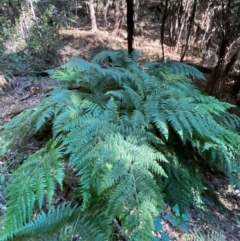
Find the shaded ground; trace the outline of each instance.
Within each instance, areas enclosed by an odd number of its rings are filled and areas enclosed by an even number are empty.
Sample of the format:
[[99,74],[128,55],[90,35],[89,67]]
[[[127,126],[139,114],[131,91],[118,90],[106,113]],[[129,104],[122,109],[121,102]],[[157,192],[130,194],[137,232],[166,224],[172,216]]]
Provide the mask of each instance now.
[[[219,205],[214,204],[210,197],[206,198],[207,203],[206,210],[209,214],[208,218],[201,213],[197,213],[195,210],[191,210],[190,215],[192,219],[188,224],[190,232],[203,232],[210,233],[213,231],[222,232],[225,239],[218,240],[236,241],[240,240],[240,228],[237,224],[236,220],[240,215],[240,192],[232,187],[228,186],[227,181],[223,176],[216,176],[204,170],[203,178],[207,180],[209,184],[216,191],[216,196],[219,200]],[[15,77],[11,76],[5,81],[0,82],[0,87],[2,91],[0,94],[0,130],[6,122],[26,108],[28,108],[36,105],[44,94],[53,85],[58,84],[48,78],[26,77]],[[58,52],[58,63],[64,63],[73,56],[80,56],[86,59],[91,59],[97,53],[103,50],[126,48],[128,42],[124,37],[124,32],[118,37],[113,37],[106,31],[100,31],[94,35],[84,30],[72,29],[74,30],[61,30],[62,45]],[[150,39],[151,32],[143,36],[139,36],[135,38],[135,49],[142,51],[142,59],[155,60],[159,60],[161,56],[159,40]],[[173,239],[178,241],[185,240],[194,240],[191,235],[185,235],[182,231],[177,228],[172,227],[170,223],[163,219],[163,226],[165,230]],[[0,183],[0,211],[4,212],[5,199],[4,198],[4,191]],[[171,59],[179,60],[179,55],[171,51],[166,46],[166,55]],[[4,163],[12,164],[10,160],[3,160],[0,164],[1,174],[5,169],[5,173],[10,176],[12,173],[6,173],[7,168]],[[31,151],[38,148],[39,143],[33,141],[32,143],[27,143],[26,148]],[[198,63],[198,58],[191,59],[188,57],[190,61]],[[169,207],[166,207],[166,211],[169,211]],[[14,154],[10,157],[14,159]]]

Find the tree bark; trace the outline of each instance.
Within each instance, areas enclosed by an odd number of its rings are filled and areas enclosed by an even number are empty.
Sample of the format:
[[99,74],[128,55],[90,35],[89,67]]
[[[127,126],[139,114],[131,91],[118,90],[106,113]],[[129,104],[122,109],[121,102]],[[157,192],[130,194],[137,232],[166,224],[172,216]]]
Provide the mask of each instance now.
[[182,33],[183,29],[185,25],[186,19],[187,21],[188,9],[189,1],[187,0],[185,6],[183,10],[182,9],[182,12],[180,8],[179,14],[183,15],[184,13],[184,16],[180,18],[183,20],[179,22],[181,22],[180,27],[178,33],[177,41],[175,49],[175,53],[176,51],[177,53],[180,42],[180,40]]
[[182,62],[185,56],[186,52],[188,48],[189,41],[191,30],[193,25],[196,12],[197,5],[198,1],[196,0],[194,0],[193,5],[193,6],[190,18],[189,19],[189,24],[187,36],[186,38],[186,42],[183,53],[180,60]]
[[114,2],[115,16],[115,20],[114,29],[112,33],[114,37],[115,36],[116,36],[118,32],[121,21],[120,16],[120,2],[119,0],[115,0]]
[[[231,92],[235,100],[236,100],[238,94],[240,90],[240,76],[239,74],[238,79],[233,86],[232,91]],[[240,103],[237,103],[238,107]]]
[[180,0],[173,3],[172,2],[171,8],[169,14],[168,12],[170,19],[169,36],[170,47],[175,47],[177,42],[179,29],[180,29],[181,21],[181,20],[184,16],[183,15],[183,5],[182,0]]
[[233,66],[236,61],[240,51],[240,45],[234,52],[230,58],[228,62],[225,67],[223,74],[223,76],[226,76],[229,72]]
[[106,5],[104,6],[103,10],[104,24],[105,26],[103,27],[107,28],[109,24],[107,20],[107,15],[108,9],[111,3],[111,0],[108,0]]
[[133,39],[134,23],[134,19],[133,21],[134,15],[134,8],[133,10],[134,5],[133,1],[135,0],[126,0],[127,4],[127,29],[128,37],[127,35],[128,47],[128,53],[131,54],[133,50]]
[[215,94],[216,94],[216,88],[218,83],[221,82],[222,72],[224,71],[222,71],[224,59],[226,52],[228,43],[225,39],[225,41],[222,41],[219,51],[219,56],[217,65],[215,67],[212,72],[209,80],[208,80],[206,92],[207,91],[210,95]]
[[139,0],[133,0],[134,8],[134,21],[136,22],[138,19],[138,12],[140,4]]
[[95,13],[94,4],[94,0],[89,0],[88,4],[89,8],[90,15],[91,21],[91,32],[93,33],[97,32],[98,29],[97,28],[96,18]]
[[165,4],[162,20],[160,34],[160,40],[162,52],[162,56],[163,60],[165,60],[164,47],[164,36],[165,24],[167,17],[168,4],[168,0],[165,0]]

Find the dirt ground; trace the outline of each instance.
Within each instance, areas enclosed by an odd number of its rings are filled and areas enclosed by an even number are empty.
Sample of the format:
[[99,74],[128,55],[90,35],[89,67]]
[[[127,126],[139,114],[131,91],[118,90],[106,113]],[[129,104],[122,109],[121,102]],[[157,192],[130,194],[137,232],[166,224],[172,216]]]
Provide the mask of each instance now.
[[[240,221],[240,191],[233,188],[228,185],[226,179],[222,177],[212,175],[212,174],[204,171],[204,178],[208,180],[210,184],[214,189],[223,207],[214,204],[210,199],[206,198],[207,203],[206,208],[209,213],[208,218],[192,209],[190,212],[191,220],[187,224],[191,234],[185,235],[180,229],[172,227],[170,223],[163,220],[163,226],[167,234],[171,236],[173,240],[179,241],[184,240],[196,240],[191,235],[192,232],[202,232],[208,234],[214,231],[222,234],[222,238],[218,240],[240,241],[240,224],[236,223],[237,217]],[[43,78],[31,77],[10,76],[5,80],[3,76],[0,86],[0,131],[3,127],[3,125],[26,108],[32,107],[36,105],[51,86],[58,84],[47,77]],[[57,54],[58,63],[64,63],[74,56],[80,56],[86,59],[91,59],[97,53],[103,50],[127,48],[127,42],[124,31],[117,37],[113,37],[108,31],[102,30],[93,35],[89,31],[78,29],[71,29],[69,30],[61,30],[61,41],[62,45]],[[161,59],[160,43],[158,39],[150,38],[149,33],[144,36],[139,36],[135,38],[134,49],[142,51],[142,59],[155,60]],[[173,60],[179,60],[179,54],[166,47],[166,56]],[[5,204],[4,193],[0,185],[0,212],[4,213]],[[200,61],[196,58],[192,59],[188,55],[187,60],[197,63]],[[2,170],[4,160],[0,161],[0,169]],[[205,239],[208,240],[216,240],[218,239]],[[166,211],[169,209],[166,206]]]

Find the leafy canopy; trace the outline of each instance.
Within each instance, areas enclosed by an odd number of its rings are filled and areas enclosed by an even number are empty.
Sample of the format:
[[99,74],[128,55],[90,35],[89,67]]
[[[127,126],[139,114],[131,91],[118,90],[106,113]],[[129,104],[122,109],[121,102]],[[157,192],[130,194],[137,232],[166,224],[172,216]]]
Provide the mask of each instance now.
[[[10,121],[0,135],[3,154],[10,150],[12,146],[20,145],[25,138],[32,137],[47,126],[51,126],[52,136],[41,149],[30,156],[14,173],[8,189],[8,202],[3,231],[0,240],[71,240],[74,235],[83,240],[116,240],[116,235],[120,235],[127,240],[152,240],[155,233],[153,230],[161,232],[161,209],[165,203],[178,210],[177,223],[181,223],[181,216],[185,220],[185,214],[190,205],[198,205],[205,184],[198,174],[199,166],[203,163],[213,170],[220,167],[232,183],[239,184],[239,153],[240,137],[235,131],[240,122],[238,117],[227,112],[232,105],[221,102],[212,97],[201,94],[188,77],[204,79],[203,75],[196,69],[185,64],[174,62],[150,62],[138,65],[138,52],[134,52],[130,58],[126,52],[105,51],[97,55],[89,62],[79,58],[72,59],[62,66],[49,72],[54,79],[61,81],[65,84],[47,94],[35,108],[26,110]],[[66,181],[69,169],[74,171],[74,176],[77,180],[70,203],[65,202],[57,206],[53,204],[53,198],[56,192]],[[160,240],[156,235],[153,240]],[[45,210],[47,201],[49,209]],[[162,232],[162,238],[167,236]]]

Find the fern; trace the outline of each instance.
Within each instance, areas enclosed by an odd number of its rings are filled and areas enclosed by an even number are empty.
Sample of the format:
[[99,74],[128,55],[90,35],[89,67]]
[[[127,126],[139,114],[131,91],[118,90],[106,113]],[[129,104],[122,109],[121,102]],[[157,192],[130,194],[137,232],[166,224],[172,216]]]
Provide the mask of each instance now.
[[226,241],[226,238],[222,232],[218,232],[214,231],[213,232],[206,234],[205,234],[201,232],[197,232],[190,234],[185,234],[183,238],[184,238],[184,241],[207,241],[205,240],[212,241]]
[[[0,136],[3,154],[19,146],[26,137],[34,137],[35,133],[42,132],[47,125],[51,127],[52,137],[42,148],[28,158],[15,172],[8,188],[8,209],[5,219],[4,231],[0,236],[0,240],[18,240],[22,239],[55,240],[60,236],[70,240],[72,234],[83,240],[114,240],[120,235],[126,239],[139,240],[151,240],[154,227],[154,216],[158,216],[164,202],[173,207],[177,205],[182,213],[186,213],[191,204],[196,204],[196,192],[200,200],[204,185],[198,174],[199,157],[212,169],[221,167],[232,183],[239,183],[239,156],[240,136],[234,131],[239,127],[240,121],[238,117],[227,112],[231,105],[217,100],[212,97],[202,95],[187,76],[199,78],[203,78],[202,74],[194,68],[185,64],[172,62],[162,63],[149,63],[141,65],[137,64],[138,52],[129,57],[126,52],[105,51],[96,56],[89,62],[79,58],[75,58],[58,68],[49,72],[53,78],[70,85],[76,83],[80,86],[78,90],[72,90],[62,87],[54,89],[34,108],[21,113],[6,125]],[[57,190],[63,186],[67,174],[65,169],[72,169],[77,182],[72,193],[72,203],[54,207],[53,198]],[[106,62],[109,56],[112,63]],[[69,230],[64,228],[68,224]]]
[[34,210],[34,206],[37,201],[40,210],[43,208],[44,200],[45,195],[50,204],[54,194],[56,183],[62,184],[62,182],[64,175],[63,165],[61,161],[62,157],[62,154],[59,148],[56,147],[56,144],[51,141],[49,141],[44,148],[40,150],[35,153],[14,173],[12,181],[9,186],[10,193],[9,191],[8,197],[10,200],[7,207],[9,215],[6,216],[3,237],[13,237],[14,233],[18,230],[24,225],[31,220]]

